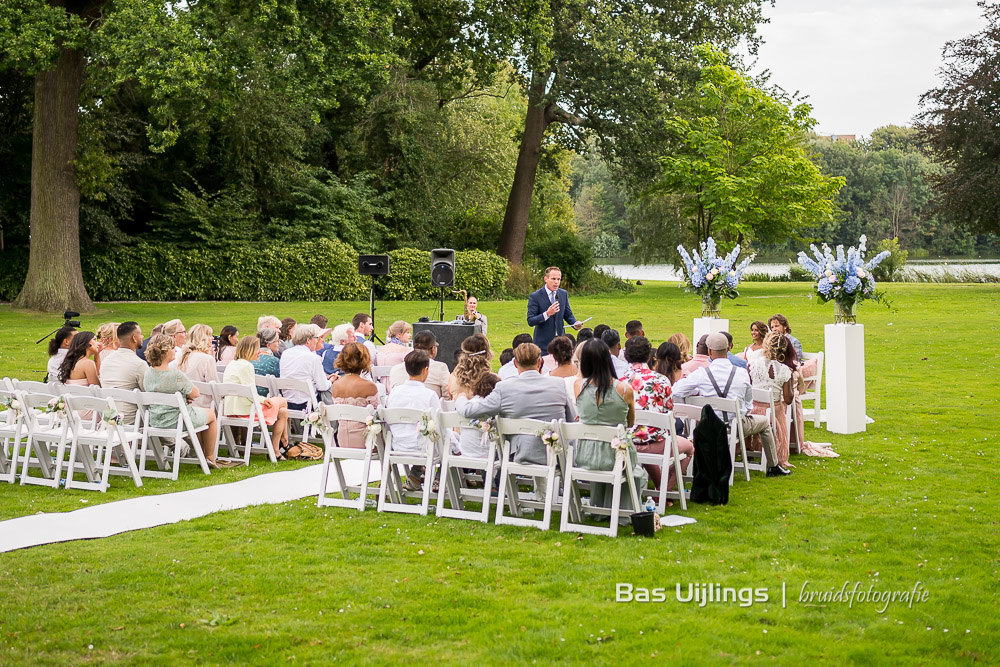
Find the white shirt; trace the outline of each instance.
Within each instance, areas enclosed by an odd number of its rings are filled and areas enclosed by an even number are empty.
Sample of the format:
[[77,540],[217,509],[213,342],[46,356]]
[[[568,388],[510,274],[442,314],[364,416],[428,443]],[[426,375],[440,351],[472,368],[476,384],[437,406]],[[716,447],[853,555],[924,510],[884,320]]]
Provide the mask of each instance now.
[[[134,351],[126,347],[121,347],[107,356],[101,363],[99,378],[102,387],[129,390],[139,389],[144,391],[144,376],[149,367],[147,363],[138,357]],[[117,407],[125,422],[131,424],[134,420],[136,410],[134,404],[122,402]]]
[[[409,379],[391,391],[386,402],[386,408],[411,408],[423,410],[440,409],[440,400],[436,394],[421,382]],[[419,434],[416,425],[402,424],[389,425],[392,435],[391,447],[393,451],[401,452],[425,452],[425,441]]]
[[[550,306],[558,301],[557,296],[557,291],[552,291],[545,287],[546,297],[549,300]],[[547,321],[550,316],[546,310],[543,314],[544,314],[544,320]]]
[[59,381],[59,369],[68,351],[66,348],[59,348],[55,354],[49,360],[47,364],[48,380],[51,381]]
[[[501,381],[517,377],[519,375],[519,371],[513,359],[502,366],[497,373]],[[543,366],[541,374],[546,376],[549,375],[549,369]]]
[[612,362],[617,378],[619,379],[623,378],[625,373],[629,370],[630,366],[624,359],[611,355]]
[[[280,378],[303,380],[310,380],[317,391],[327,391],[333,385],[322,368],[322,359],[304,345],[294,345],[283,353],[279,360]],[[289,403],[306,403],[311,399],[302,392],[291,390],[283,392]]]
[[[440,397],[447,400],[451,398],[448,388],[450,373],[446,364],[431,358],[428,377],[424,385]],[[396,387],[408,381],[409,377],[405,368],[405,364],[401,363],[393,366],[390,371],[389,378],[389,392],[393,391]]]
[[[719,396],[707,374],[710,372],[721,390],[725,389],[731,370],[735,369],[735,373],[726,398],[733,398],[742,400],[742,413],[745,417],[750,411],[753,405],[751,384],[747,370],[735,366],[726,358],[712,360],[709,366],[698,369],[672,386],[672,394],[676,397],[682,398],[692,395],[698,395],[711,397]],[[726,421],[721,412],[716,410],[721,420]]]

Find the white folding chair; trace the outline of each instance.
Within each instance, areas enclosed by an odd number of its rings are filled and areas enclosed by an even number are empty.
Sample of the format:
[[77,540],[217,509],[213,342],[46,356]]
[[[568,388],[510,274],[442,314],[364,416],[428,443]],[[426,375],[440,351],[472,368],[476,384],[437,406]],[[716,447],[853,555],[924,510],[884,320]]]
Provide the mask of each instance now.
[[91,386],[70,385],[56,382],[57,383],[52,383],[52,389],[59,395],[90,396],[90,397],[95,396],[95,388],[99,389],[97,385]]
[[14,391],[14,384],[11,378],[7,377],[3,377],[0,381],[0,388],[9,391]]
[[[142,449],[139,462],[140,474],[145,477],[177,480],[181,463],[199,464],[204,474],[209,475],[211,471],[196,433],[209,429],[206,424],[195,429],[188,413],[186,399],[178,392],[171,394],[151,392],[140,392],[139,397],[142,403],[142,415],[141,419],[143,431]],[[150,422],[150,408],[157,405],[177,409],[175,424],[171,427],[153,427]],[[152,452],[158,469],[149,471],[146,467],[147,455]],[[173,443],[173,453],[168,456],[165,447],[164,439],[170,439]],[[186,442],[193,451],[195,456],[181,456]]]
[[381,384],[385,389],[388,394],[390,390],[389,383],[389,377],[392,367],[387,365],[373,365],[371,369],[371,374],[373,381],[377,384]]
[[[443,442],[436,515],[444,517],[475,520],[485,523],[489,521],[493,480],[497,466],[496,441],[486,432],[481,432],[487,452],[486,457],[477,457],[452,454],[449,439],[452,429],[459,428],[479,430],[467,419],[452,411],[438,413],[439,427]],[[477,490],[466,487],[462,469],[482,470],[482,488]],[[479,511],[465,510],[464,500],[479,502],[483,505]],[[445,506],[446,495],[450,503],[450,507]]]
[[[321,484],[317,503],[318,507],[332,506],[349,508],[364,512],[369,492],[377,498],[378,490],[369,487],[372,462],[375,461],[380,469],[384,450],[380,426],[372,429],[366,436],[364,448],[339,447],[333,435],[339,420],[363,422],[370,416],[377,416],[377,412],[372,408],[339,404],[325,406],[324,418],[330,427],[320,431],[324,442],[324,460],[321,475]],[[362,460],[361,484],[357,485],[348,485],[341,465],[344,460]],[[331,466],[335,473],[342,498],[335,497],[329,489],[329,479]],[[354,499],[350,498],[350,493],[357,493],[358,497]]]
[[[753,401],[767,405],[768,407],[765,413],[772,430],[772,434],[776,437],[777,432],[776,427],[777,419],[777,415],[775,410],[773,397],[770,390],[756,388],[752,388]],[[767,460],[766,452],[762,448],[760,452],[751,451],[745,454],[746,458],[746,466],[748,470],[766,473],[767,467],[776,463],[772,463]]]
[[51,396],[57,395],[53,388],[56,382],[48,382],[28,381],[13,379],[14,388],[19,391],[39,394],[47,394]]
[[256,388],[265,390],[266,394],[261,395],[258,390],[258,394],[264,398],[272,397],[276,395],[272,381],[273,376],[263,375],[256,375],[254,376]]
[[[504,524],[525,527],[534,527],[543,530],[549,530],[554,500],[559,490],[555,487],[556,467],[565,458],[556,454],[551,447],[546,445],[546,464],[518,463],[512,460],[510,437],[520,435],[536,437],[539,432],[547,430],[560,433],[558,419],[547,422],[540,420],[497,417],[497,426],[502,448],[502,460],[495,521],[497,525]],[[537,484],[538,479],[545,479],[544,498],[528,500],[520,497],[517,475],[531,477]],[[523,518],[522,505],[527,508],[542,509],[543,517],[539,520]],[[513,515],[507,516],[504,512],[505,501]],[[571,492],[571,487],[567,487],[566,492]]]
[[[733,469],[730,479],[730,485],[733,484],[736,469],[741,468],[744,472],[746,481],[750,481],[750,467],[746,464],[747,458],[744,442],[745,438],[743,431],[742,421],[740,417],[742,413],[742,401],[737,398],[727,398],[699,396],[689,396],[682,399],[688,404],[700,407],[710,405],[719,413],[725,415],[724,421],[728,424],[728,442],[733,463]],[[737,447],[740,451],[741,462],[736,462],[736,455]],[[675,398],[675,406],[678,399]]]
[[[803,377],[804,382],[814,382],[813,389],[799,394],[799,399],[802,401],[810,400],[814,401],[814,405],[811,411],[815,428],[819,428],[822,420],[821,407],[822,381],[825,357],[823,351],[816,353],[803,353],[803,362],[815,358],[817,362],[815,374],[807,377]],[[796,442],[797,452],[799,444]]]
[[[564,475],[560,532],[578,532],[616,537],[618,532],[621,504],[621,486],[623,475],[626,479],[632,503],[632,512],[642,511],[631,468],[630,458],[616,455],[611,471],[593,470],[577,467],[575,463],[576,446],[568,445]],[[613,438],[628,438],[624,427],[602,426],[560,421],[562,443],[569,443],[583,439],[604,442],[610,449]],[[612,484],[612,505],[610,509],[591,505],[583,506],[577,494],[572,492],[577,481]],[[572,521],[571,506],[577,504],[577,514],[585,510],[593,514],[609,515],[610,519],[609,527],[598,526]]]
[[[657,510],[661,515],[666,513],[666,500],[668,495],[678,497],[682,511],[687,509],[687,493],[685,489],[681,462],[687,455],[679,453],[673,412],[664,413],[645,410],[635,410],[635,425],[656,428],[662,430],[665,441],[664,451],[659,454],[636,451],[637,458],[640,464],[660,466],[662,473],[660,489],[640,489],[640,500],[648,496],[657,495]],[[673,465],[677,492],[667,491],[668,479],[668,468]]]
[[[436,465],[439,461],[440,431],[436,438],[428,438],[418,435],[421,451],[399,451],[393,449],[392,425],[403,425],[417,429],[423,418],[436,427],[437,417],[434,410],[426,411],[410,408],[380,408],[378,412],[383,424],[383,433],[385,445],[382,458],[382,473],[378,499],[378,510],[426,515],[428,513],[432,482]],[[407,495],[404,491],[397,466],[403,466],[404,476],[409,468],[415,465],[424,466],[425,476],[419,504],[411,504],[407,502]],[[393,492],[398,499],[387,498]]]
[[[70,448],[65,487],[107,492],[109,474],[130,475],[137,488],[143,485],[135,458],[135,443],[142,443],[142,434],[126,431],[121,424],[98,421],[96,427],[91,425],[92,421],[81,418],[80,412],[90,410],[98,417],[105,409],[117,414],[117,408],[113,399],[93,396],[65,395],[69,425],[71,433]],[[76,482],[75,475],[78,470],[84,473],[87,482]],[[117,459],[117,463],[112,463],[113,452]]]
[[[310,380],[302,380],[276,377],[271,379],[273,391],[277,394],[282,395],[287,391],[298,391],[307,397],[305,409],[295,410],[289,406],[288,411],[289,426],[294,421],[301,421],[302,433],[298,436],[301,442],[309,443],[312,434],[311,427],[306,420],[308,414],[318,409],[318,402],[315,388]],[[291,444],[293,434],[289,428],[289,443]]]
[[217,363],[216,368],[219,378],[223,377],[225,371],[228,364],[228,363]]
[[5,406],[11,404],[17,407],[6,408],[0,416],[0,482],[14,483],[17,473],[17,467],[23,448],[24,435],[26,430],[26,421],[23,415],[24,406],[5,377],[0,392],[0,402]]
[[[220,440],[224,440],[230,454],[242,459],[248,466],[251,453],[266,454],[272,463],[277,463],[277,457],[274,451],[269,431],[264,419],[263,410],[255,386],[219,382],[211,383],[214,393],[217,410],[217,419],[219,426]],[[223,413],[225,399],[230,396],[251,400],[250,413],[245,416],[228,416]],[[233,431],[233,427],[245,429],[245,438],[242,444],[238,442]],[[259,430],[259,439],[256,447],[254,441],[254,433]]]
[[[21,478],[21,485],[37,485],[58,488],[60,482],[65,461],[66,446],[69,441],[69,423],[67,417],[46,412],[53,396],[47,394],[35,393],[20,390],[16,393],[23,407],[23,414],[27,421],[27,444],[22,465]],[[36,467],[41,473],[41,477],[30,476],[28,471]]]

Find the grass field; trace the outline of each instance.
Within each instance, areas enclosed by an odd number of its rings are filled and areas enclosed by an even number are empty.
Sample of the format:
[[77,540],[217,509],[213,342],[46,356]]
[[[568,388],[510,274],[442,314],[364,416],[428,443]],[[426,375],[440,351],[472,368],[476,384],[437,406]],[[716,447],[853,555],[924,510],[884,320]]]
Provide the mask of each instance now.
[[[837,436],[807,427],[807,438],[835,442],[840,459],[791,458],[796,467],[791,478],[737,481],[728,506],[690,508],[697,524],[659,532],[655,539],[589,537],[448,520],[317,508],[313,499],[211,515],[197,520],[99,540],[41,547],[0,555],[0,664],[51,663],[402,663],[649,663],[892,664],[993,663],[998,661],[1000,565],[996,415],[1000,412],[1000,352],[993,339],[1000,326],[1000,290],[995,285],[889,285],[895,311],[869,304],[858,311],[866,330],[867,413],[876,420],[863,435]],[[337,323],[368,307],[364,303],[186,304],[106,304],[83,320],[86,329],[108,320],[137,319],[145,330],[171,317],[249,331],[261,313],[304,318],[320,311]],[[650,284],[631,295],[572,299],[575,314],[618,327],[636,316],[656,344],[678,330],[689,334],[700,303],[671,284]],[[749,322],[782,311],[807,351],[822,348],[823,324],[833,321],[833,306],[811,300],[805,283],[747,284],[740,299],[722,306],[739,345],[747,344]],[[119,481],[107,495],[0,485],[0,520],[41,511],[62,511],[139,494],[163,493],[273,470],[263,461],[206,477],[187,470],[176,484],[152,479],[139,491]],[[60,323],[50,317],[11,311],[0,306],[0,374],[38,379],[46,354],[32,343]],[[737,588],[766,588],[769,600],[751,605],[681,603],[674,599],[674,585],[702,582]],[[839,590],[845,583],[866,592],[927,590],[926,602],[880,604],[800,601],[801,592]],[[523,329],[523,303],[482,303],[497,349]],[[615,603],[615,583],[667,588],[664,603]],[[391,319],[435,315],[433,303],[382,303],[377,316],[382,333]]]

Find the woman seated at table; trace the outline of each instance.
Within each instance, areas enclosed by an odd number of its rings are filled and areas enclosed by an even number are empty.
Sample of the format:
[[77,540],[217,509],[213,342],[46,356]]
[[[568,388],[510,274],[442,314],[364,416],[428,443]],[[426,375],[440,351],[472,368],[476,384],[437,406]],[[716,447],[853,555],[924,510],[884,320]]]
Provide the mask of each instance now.
[[[331,391],[334,405],[350,405],[363,407],[376,408],[379,402],[378,390],[376,384],[370,380],[364,378],[360,375],[367,371],[371,364],[369,352],[364,345],[354,342],[350,342],[344,345],[333,365],[344,373],[333,384]],[[342,420],[338,422],[337,440],[339,447],[360,448],[365,447],[366,424],[359,422]]]
[[[213,338],[213,330],[209,326],[202,324],[197,324],[191,327],[179,358],[174,366],[193,381],[204,382],[219,382],[216,361],[210,352]],[[212,404],[211,396],[201,395],[192,404],[199,407],[210,408]]]
[[[632,389],[626,383],[616,379],[609,348],[602,340],[595,338],[584,342],[580,356],[580,371],[582,377],[576,380],[575,387],[577,408],[580,422],[585,424],[611,426],[625,425],[630,428],[634,423],[635,403]],[[575,466],[591,470],[613,470],[616,454],[609,443],[582,439],[577,442],[575,453]],[[590,502],[592,506],[612,507],[612,485],[604,483],[593,483],[591,487]],[[637,462],[634,451],[630,450],[626,473],[633,475],[637,490],[645,488],[647,480],[645,472]],[[634,511],[626,480],[622,485],[621,510]]]
[[402,320],[394,321],[387,331],[386,338],[387,343],[377,350],[377,366],[394,366],[403,362],[404,357],[412,350],[408,345],[412,332],[412,325]]
[[481,333],[488,336],[488,326],[487,317],[477,311],[478,303],[478,299],[473,296],[469,296],[465,303],[464,319],[468,322],[481,324],[482,329]]
[[[253,363],[260,354],[260,346],[258,336],[246,336],[240,340],[235,348],[235,358],[227,365],[222,382],[256,388]],[[271,439],[272,447],[278,460],[287,460],[288,442],[288,412],[287,403],[284,398],[277,397],[260,399],[265,425],[273,427]],[[241,396],[227,395],[224,400],[223,414],[227,416],[242,417],[249,416],[253,407],[252,399]],[[255,422],[259,416],[254,415]]]
[[[182,394],[189,403],[198,398],[199,392],[190,379],[179,370],[170,368],[170,364],[175,358],[174,336],[156,333],[149,341],[146,348],[146,358],[150,366],[145,372],[143,383],[144,391],[171,394],[178,392]],[[242,462],[217,461],[215,449],[218,432],[216,416],[210,409],[187,405],[186,409],[192,426],[196,429],[207,424],[208,428],[198,433],[197,437],[210,468],[229,467],[242,464]],[[178,416],[178,408],[164,405],[150,405],[149,410],[150,425],[156,428],[170,429],[176,427]]]

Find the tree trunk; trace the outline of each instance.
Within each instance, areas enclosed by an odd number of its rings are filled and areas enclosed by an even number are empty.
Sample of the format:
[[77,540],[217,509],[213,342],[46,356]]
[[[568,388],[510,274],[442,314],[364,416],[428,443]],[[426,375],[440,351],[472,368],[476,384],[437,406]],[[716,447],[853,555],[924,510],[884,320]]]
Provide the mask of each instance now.
[[536,74],[529,89],[527,114],[513,181],[505,213],[498,251],[499,255],[509,260],[512,264],[519,265],[522,261],[533,191],[544,133],[549,121],[546,114],[546,108],[542,104],[547,76]]
[[76,182],[74,162],[76,156],[79,101],[84,68],[84,56],[80,50],[62,49],[53,69],[35,75],[30,216],[30,246],[29,269],[23,288],[13,304],[18,307],[47,311],[76,310],[82,312],[94,309],[83,282],[79,242],[79,213],[80,193]]

